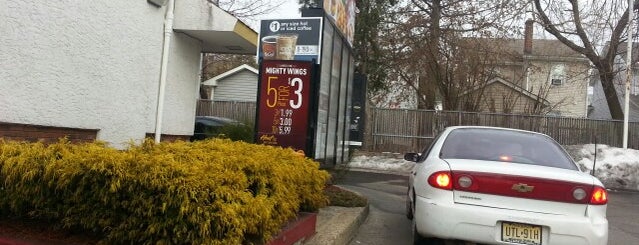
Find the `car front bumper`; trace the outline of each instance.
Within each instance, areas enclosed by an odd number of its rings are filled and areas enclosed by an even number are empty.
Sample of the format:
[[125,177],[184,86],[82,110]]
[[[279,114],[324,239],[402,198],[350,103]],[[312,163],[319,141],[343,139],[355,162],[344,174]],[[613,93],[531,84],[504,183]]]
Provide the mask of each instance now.
[[605,206],[590,206],[592,215],[601,218],[578,217],[496,208],[486,207],[474,205],[458,204],[450,202],[438,202],[417,195],[415,202],[415,212],[414,217],[417,229],[420,234],[427,237],[436,237],[446,239],[455,239],[487,244],[514,244],[501,241],[501,225],[503,221],[538,225],[542,227],[541,245],[565,244],[606,245],[608,238],[608,222],[605,218],[605,211]]

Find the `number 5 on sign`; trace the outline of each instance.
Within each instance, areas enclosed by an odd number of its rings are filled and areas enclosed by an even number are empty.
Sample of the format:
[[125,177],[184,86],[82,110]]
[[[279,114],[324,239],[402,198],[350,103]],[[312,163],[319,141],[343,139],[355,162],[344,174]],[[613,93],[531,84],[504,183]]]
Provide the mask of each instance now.
[[296,109],[300,108],[302,104],[302,94],[301,94],[303,87],[302,79],[298,78],[294,78],[290,80],[289,81],[289,85],[293,87],[299,86],[298,87],[294,92],[294,94],[298,96],[295,102],[292,98],[289,102],[291,108]]
[[268,98],[266,99],[267,107],[272,108],[276,106],[276,103],[278,99],[278,93],[276,88],[272,87],[271,86],[271,82],[272,80],[276,80],[279,77],[268,77],[267,86],[267,91],[266,95],[269,96],[270,96],[271,93],[273,93],[272,99],[273,97],[272,103],[270,99]]

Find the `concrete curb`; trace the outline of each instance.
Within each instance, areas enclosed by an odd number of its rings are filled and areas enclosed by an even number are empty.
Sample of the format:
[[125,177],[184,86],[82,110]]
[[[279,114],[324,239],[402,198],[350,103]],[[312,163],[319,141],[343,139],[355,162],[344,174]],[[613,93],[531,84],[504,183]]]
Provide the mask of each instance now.
[[311,213],[301,212],[295,220],[293,220],[287,224],[274,239],[265,244],[268,245],[284,245],[299,244],[306,239],[311,237],[315,233],[316,229],[317,217],[317,213]]
[[351,208],[343,207],[330,206],[320,209],[318,213],[317,219],[316,234],[309,240],[303,243],[306,245],[347,245],[354,236],[360,226],[365,220],[369,212],[369,207],[368,205],[364,207],[355,207]]

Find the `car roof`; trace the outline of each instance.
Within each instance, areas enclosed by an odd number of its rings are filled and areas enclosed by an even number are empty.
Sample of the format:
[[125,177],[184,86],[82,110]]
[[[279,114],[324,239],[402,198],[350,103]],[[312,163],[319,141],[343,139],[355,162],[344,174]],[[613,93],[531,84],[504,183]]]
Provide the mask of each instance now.
[[520,132],[531,133],[545,136],[550,137],[547,135],[542,133],[531,131],[519,129],[507,128],[501,127],[481,126],[451,126],[446,128],[447,129],[451,130],[451,131],[455,129],[491,129],[500,130],[513,131]]
[[196,116],[195,122],[210,123],[228,124],[232,123],[239,123],[238,121],[228,118],[223,117],[211,116]]

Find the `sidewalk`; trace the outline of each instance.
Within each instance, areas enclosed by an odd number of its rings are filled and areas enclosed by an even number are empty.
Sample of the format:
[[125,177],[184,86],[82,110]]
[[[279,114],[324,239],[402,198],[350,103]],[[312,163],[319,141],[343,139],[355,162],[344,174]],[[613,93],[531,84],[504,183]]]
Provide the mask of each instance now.
[[349,208],[343,207],[329,206],[319,210],[317,217],[316,230],[316,234],[302,244],[309,245],[346,245],[353,237],[362,223],[363,223],[367,216],[369,211],[369,206]]

